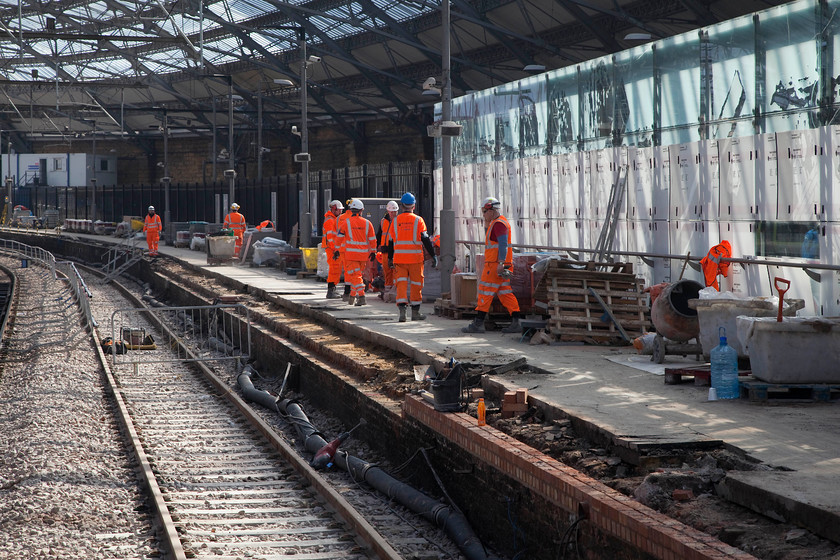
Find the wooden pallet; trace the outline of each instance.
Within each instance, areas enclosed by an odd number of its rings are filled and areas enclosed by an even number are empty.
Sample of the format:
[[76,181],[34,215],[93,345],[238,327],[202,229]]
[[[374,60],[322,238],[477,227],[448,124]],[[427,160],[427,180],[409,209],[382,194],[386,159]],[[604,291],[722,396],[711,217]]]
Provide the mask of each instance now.
[[[694,384],[698,386],[711,386],[710,365],[706,364],[705,365],[691,366],[680,368],[665,368],[664,383],[672,385],[681,384],[689,378],[693,378]],[[738,370],[739,378],[744,378],[751,375],[751,370]]]
[[796,384],[792,383],[776,384],[764,382],[751,376],[746,379],[742,379],[740,385],[740,398],[748,398],[751,402],[780,403],[803,402],[828,402],[840,400],[840,384]]
[[317,276],[317,271],[299,270],[296,274],[296,278],[299,279],[304,279],[311,278]]
[[[585,269],[564,268],[558,263],[550,265],[540,281],[540,285],[535,293],[535,298],[544,297],[549,313],[549,329],[552,334],[568,339],[590,340],[598,343],[630,342],[625,337],[631,338],[647,331],[650,325],[647,298],[643,293],[643,282],[632,273],[632,267],[612,265],[617,271],[602,271],[589,267]],[[607,313],[601,301],[606,305],[611,313]]]
[[[434,311],[436,315],[458,320],[475,318],[477,314],[474,306],[453,306],[448,299],[437,299],[434,305]],[[494,312],[491,307],[491,312],[486,315],[485,323],[490,331],[499,324],[506,325],[510,323],[510,316],[506,311],[502,312]]]

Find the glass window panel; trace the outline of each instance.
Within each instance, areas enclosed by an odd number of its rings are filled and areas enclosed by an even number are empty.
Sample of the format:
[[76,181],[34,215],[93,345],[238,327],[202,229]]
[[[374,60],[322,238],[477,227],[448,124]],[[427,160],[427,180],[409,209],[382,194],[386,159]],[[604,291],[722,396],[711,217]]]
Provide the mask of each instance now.
[[519,99],[519,127],[522,156],[527,157],[545,154],[546,123],[547,118],[546,101],[546,78],[543,74],[523,79],[519,82],[521,87]]
[[453,161],[453,165],[459,165],[467,163],[473,163],[475,158],[474,120],[475,108],[474,101],[472,95],[466,95],[458,98],[452,101],[452,105],[451,112],[452,120],[463,126],[460,135],[452,138]]
[[611,57],[602,57],[586,63],[581,70],[580,79],[584,120],[581,134],[586,150],[596,150],[612,145],[612,132],[616,101],[613,85],[613,69]]
[[755,29],[751,15],[719,24],[708,29],[708,40],[707,55],[710,63],[712,85],[709,93],[711,110],[709,134],[711,138],[721,138],[745,136],[754,134],[752,122],[754,111],[755,89]]
[[697,130],[698,118],[700,114],[700,45],[699,36],[693,32],[660,41],[656,45],[656,64],[661,78],[661,124],[662,130],[661,145],[680,144],[700,139]]
[[476,161],[481,162],[489,162],[494,160],[494,156],[496,152],[496,144],[494,105],[494,99],[493,90],[484,90],[473,94],[473,105],[476,115],[474,121],[474,132],[476,156]]
[[615,125],[623,136],[625,145],[647,146],[651,145],[654,117],[653,51],[647,47],[638,47],[615,54],[615,86],[617,103],[615,118]]
[[493,112],[495,116],[495,158],[499,160],[505,160],[519,157],[520,139],[519,106],[522,93],[519,81],[493,88]]
[[[830,20],[827,24],[827,31],[829,35],[829,42],[831,49],[832,56],[824,63],[827,65],[827,75],[832,76],[836,76],[840,75],[840,62],[835,60],[840,54],[840,0],[828,0],[828,12]],[[829,124],[840,124],[840,79],[833,84],[830,95],[832,106],[830,111],[831,117]]]
[[552,153],[565,153],[577,151],[577,144],[580,109],[578,87],[578,78],[576,68],[568,67],[547,74],[547,149]]
[[766,52],[766,65],[765,104],[761,111],[766,113],[766,132],[774,132],[819,127],[817,104],[819,100],[818,44],[816,38],[817,24],[814,3],[805,1],[788,4],[760,13],[759,40]]

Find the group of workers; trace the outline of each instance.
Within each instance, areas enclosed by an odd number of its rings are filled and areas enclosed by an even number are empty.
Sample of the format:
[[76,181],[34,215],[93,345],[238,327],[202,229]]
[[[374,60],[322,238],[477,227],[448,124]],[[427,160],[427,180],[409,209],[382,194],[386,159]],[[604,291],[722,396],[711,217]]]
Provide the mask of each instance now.
[[[365,204],[359,199],[351,199],[344,205],[338,200],[331,201],[324,217],[322,245],[329,260],[326,299],[342,299],[355,306],[366,306],[364,272],[371,262],[382,265],[385,289],[395,288],[400,322],[425,320],[426,316],[421,311],[426,253],[430,256],[433,268],[437,268],[438,258],[435,249],[440,247],[439,237],[430,238],[424,219],[415,213],[416,199],[412,193],[405,193],[398,201],[389,201],[377,232],[371,222],[361,215]],[[478,280],[476,318],[461,330],[466,333],[481,333],[485,331],[484,322],[496,295],[511,315],[511,324],[501,332],[521,333],[520,310],[510,282],[512,266],[511,226],[502,214],[500,200],[489,196],[481,203],[485,229],[484,267]],[[150,256],[157,256],[162,223],[153,206],[149,206],[144,226]],[[239,255],[246,227],[245,217],[239,212],[239,204],[233,203],[229,214],[225,216],[223,227],[232,230],[235,238],[235,255]],[[336,286],[344,274],[344,295],[336,294]],[[271,220],[265,220],[256,228],[262,230],[275,227]]]
[[[361,200],[349,199],[346,207],[338,200],[331,201],[324,220],[322,244],[329,259],[327,299],[344,299],[351,305],[362,306],[366,304],[362,273],[367,261],[382,263],[385,289],[395,287],[400,322],[424,320],[426,316],[420,310],[424,280],[424,265],[427,253],[432,260],[432,268],[437,268],[438,261],[435,246],[440,247],[439,237],[430,238],[424,219],[415,213],[416,199],[412,193],[406,193],[398,201],[390,201],[386,206],[387,213],[381,220],[378,232],[374,233],[374,226],[360,214],[365,209]],[[481,205],[486,229],[484,267],[478,281],[476,318],[461,331],[468,333],[485,332],[484,321],[496,295],[511,315],[511,324],[501,331],[508,333],[521,332],[520,309],[510,283],[513,256],[510,225],[501,213],[501,203],[495,198],[488,196]],[[342,297],[336,293],[336,285],[344,272],[345,292]]]

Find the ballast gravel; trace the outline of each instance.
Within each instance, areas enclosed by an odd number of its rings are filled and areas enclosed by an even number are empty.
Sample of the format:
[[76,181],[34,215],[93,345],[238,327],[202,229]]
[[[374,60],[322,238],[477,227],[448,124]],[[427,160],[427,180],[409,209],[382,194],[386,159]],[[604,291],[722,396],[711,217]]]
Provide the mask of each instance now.
[[18,273],[20,299],[17,306],[18,312],[7,338],[0,377],[0,559],[129,559],[158,557],[149,511],[110,408],[89,333],[83,331],[75,306],[65,310],[66,283],[46,277],[40,267],[19,268],[21,261],[2,257],[0,263]]

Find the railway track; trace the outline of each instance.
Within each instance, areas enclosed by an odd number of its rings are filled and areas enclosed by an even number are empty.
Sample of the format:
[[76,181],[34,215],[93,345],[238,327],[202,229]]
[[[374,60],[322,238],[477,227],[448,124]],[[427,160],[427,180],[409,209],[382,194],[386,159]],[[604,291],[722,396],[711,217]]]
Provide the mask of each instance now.
[[[295,557],[315,560],[337,558],[367,558],[375,551],[379,557],[399,557],[338,494],[330,494],[327,485],[313,484],[314,473],[307,472],[308,465],[281,445],[253,427],[254,417],[247,418],[245,405],[205,366],[181,362],[182,350],[163,347],[133,352],[137,360],[113,368],[114,397],[123,402],[124,422],[148,471],[147,483],[155,499],[169,543],[165,544],[175,558],[210,558],[224,560],[249,557],[270,559]],[[138,311],[131,324],[158,339],[169,339],[146,315]],[[114,288],[91,282],[94,298],[115,302]],[[143,307],[125,288],[119,294],[134,306]],[[97,308],[98,320],[103,326],[110,320]],[[110,369],[113,364],[107,358],[102,365]]]
[[[340,471],[317,473],[308,466],[309,455],[295,447],[294,429],[268,410],[254,410],[233,391],[238,368],[234,363],[207,365],[182,362],[182,352],[161,344],[158,348],[131,352],[138,360],[116,365],[97,344],[97,351],[121,429],[134,449],[130,461],[145,479],[146,500],[157,511],[154,542],[149,541],[147,528],[99,533],[94,538],[98,554],[86,543],[89,558],[141,558],[162,550],[164,558],[276,558],[294,556],[301,558],[459,558],[458,547],[438,527]],[[121,288],[114,283],[105,284],[83,269],[80,279],[90,291],[90,311],[98,328],[87,333],[98,341],[115,330],[109,323],[115,311],[137,306],[137,315],[127,319],[133,327],[139,327],[158,340],[170,340],[165,333],[177,320],[156,325],[142,309],[143,287]],[[78,324],[79,312],[67,314],[67,306],[61,305],[60,318],[50,323],[76,323],[71,332],[57,327],[54,338],[67,342],[67,348],[56,346],[56,353],[81,351],[77,342],[87,337]],[[66,550],[83,550],[68,538],[61,542]],[[49,274],[38,273],[39,282],[50,285]],[[142,526],[146,506],[136,506]],[[148,549],[141,555],[118,552]],[[4,481],[0,456],[0,495]],[[123,505],[123,516],[130,517],[130,507]],[[131,543],[133,533],[140,539],[136,546]],[[321,424],[337,430],[335,422]],[[39,267],[30,262],[30,274]],[[354,440],[347,449],[358,449]],[[5,543],[0,537],[0,553]]]

